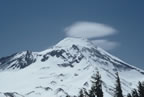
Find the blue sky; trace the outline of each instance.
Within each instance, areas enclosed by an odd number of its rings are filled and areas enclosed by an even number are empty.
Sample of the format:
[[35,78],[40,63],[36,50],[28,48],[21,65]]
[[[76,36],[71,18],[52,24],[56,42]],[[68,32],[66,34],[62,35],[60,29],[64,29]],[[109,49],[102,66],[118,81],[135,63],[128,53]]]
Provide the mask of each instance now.
[[110,27],[114,29],[113,34],[109,35],[104,35],[99,37],[96,34],[95,37],[89,37],[90,39],[97,40],[101,43],[111,43],[117,45],[107,50],[114,55],[131,64],[140,67],[144,69],[144,56],[143,52],[144,48],[143,41],[144,43],[144,5],[144,1],[142,0],[84,0],[28,0],[1,0],[0,3],[0,57],[5,56],[21,51],[25,50],[40,51],[46,49],[50,46],[55,44],[62,39],[67,36],[71,36],[71,30],[64,30],[67,28],[72,28],[79,23],[80,27],[84,23],[89,25],[94,24],[106,25],[100,27]]

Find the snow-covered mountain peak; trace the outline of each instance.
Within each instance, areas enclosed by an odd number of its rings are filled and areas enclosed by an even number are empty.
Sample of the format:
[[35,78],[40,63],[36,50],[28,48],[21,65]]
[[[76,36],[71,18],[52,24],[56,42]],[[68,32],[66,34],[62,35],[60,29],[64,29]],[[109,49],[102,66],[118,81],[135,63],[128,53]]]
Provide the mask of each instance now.
[[[3,70],[0,74],[0,97],[8,97],[6,96],[15,97],[66,97],[66,95],[70,95],[70,97],[76,97],[80,89],[85,88],[86,90],[90,89],[91,85],[91,77],[98,69],[102,77],[103,85],[104,97],[113,97],[113,91],[115,83],[115,73],[118,72],[120,76],[123,90],[125,90],[124,95],[131,91],[132,88],[136,87],[136,83],[139,81],[144,80],[144,71],[137,68],[124,62],[117,58],[100,48],[91,43],[89,40],[80,38],[71,38],[69,37],[64,39],[55,45],[53,47],[41,52],[36,52],[26,51],[14,54],[10,56],[6,57],[0,58],[0,69]],[[9,70],[14,70],[17,69],[19,70],[14,72],[9,72]]]
[[88,39],[80,38],[66,37],[68,38],[65,38],[57,44],[55,45],[58,47],[72,47],[70,46],[75,45],[83,47],[89,47],[89,48],[93,46],[94,46]]

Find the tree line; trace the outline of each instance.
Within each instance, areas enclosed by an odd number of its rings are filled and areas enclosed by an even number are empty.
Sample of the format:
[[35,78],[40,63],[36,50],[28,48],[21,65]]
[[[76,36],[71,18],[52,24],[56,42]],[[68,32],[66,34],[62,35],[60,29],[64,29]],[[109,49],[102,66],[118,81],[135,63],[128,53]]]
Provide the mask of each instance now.
[[[87,89],[82,89],[80,90],[78,96],[76,97],[104,97],[104,96],[102,88],[102,83],[103,83],[101,79],[101,74],[100,76],[99,72],[98,72],[92,76],[92,85],[89,91],[85,90]],[[132,90],[130,94],[129,92],[127,95],[127,97],[144,97],[144,82],[138,82],[138,84],[137,88]],[[121,86],[121,83],[120,78],[118,73],[116,73],[116,80],[114,93],[113,97],[124,97],[123,94]],[[66,96],[69,97],[71,96]]]

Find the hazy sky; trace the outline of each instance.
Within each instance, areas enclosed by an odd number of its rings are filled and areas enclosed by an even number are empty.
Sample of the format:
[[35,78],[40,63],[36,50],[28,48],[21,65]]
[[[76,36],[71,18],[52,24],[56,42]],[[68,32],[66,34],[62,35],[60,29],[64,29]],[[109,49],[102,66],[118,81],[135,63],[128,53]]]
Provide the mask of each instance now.
[[[40,51],[46,49],[50,46],[54,45],[65,37],[69,36],[73,36],[77,37],[81,36],[87,38],[92,39],[94,43],[100,45],[114,55],[131,64],[143,68],[144,70],[144,43],[143,45],[144,39],[144,0],[1,0],[0,3],[0,57],[5,56],[21,51],[25,50]],[[78,30],[78,34],[74,32]],[[81,31],[88,31],[84,33]]]

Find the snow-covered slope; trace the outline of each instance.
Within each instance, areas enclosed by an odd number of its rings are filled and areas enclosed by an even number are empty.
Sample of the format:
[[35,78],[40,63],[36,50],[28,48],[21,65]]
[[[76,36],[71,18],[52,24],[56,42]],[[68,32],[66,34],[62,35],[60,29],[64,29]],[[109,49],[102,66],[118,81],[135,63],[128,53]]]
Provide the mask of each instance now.
[[91,86],[91,76],[98,70],[102,76],[104,96],[107,97],[113,97],[113,92],[115,81],[115,72],[119,72],[122,84],[123,92],[125,95],[130,92],[132,88],[136,87],[138,81],[144,80],[144,71],[140,69],[130,65],[113,56],[102,49],[93,45],[90,41],[86,39],[76,38],[66,38],[61,41],[53,47],[41,52],[34,52],[26,51],[21,53],[17,53],[10,56],[1,58],[0,61],[0,70],[1,68],[0,77],[0,97],[66,97],[66,95],[70,95],[72,97],[77,96],[80,89],[84,88],[89,89]]

